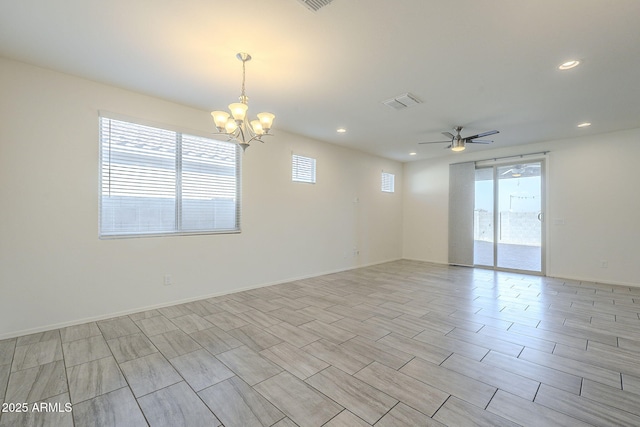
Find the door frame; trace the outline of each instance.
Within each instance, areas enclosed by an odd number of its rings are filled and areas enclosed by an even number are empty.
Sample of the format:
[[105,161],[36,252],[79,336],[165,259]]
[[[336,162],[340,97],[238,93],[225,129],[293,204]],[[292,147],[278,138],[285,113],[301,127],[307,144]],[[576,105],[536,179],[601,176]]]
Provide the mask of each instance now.
[[[546,221],[547,203],[547,174],[546,167],[547,153],[543,153],[543,156],[538,156],[524,159],[523,156],[516,156],[500,159],[493,159],[486,161],[480,161],[476,162],[475,169],[492,168],[493,186],[493,266],[474,264],[474,267],[502,271],[544,276],[546,275],[547,259],[546,255],[547,237],[546,239],[548,226]],[[540,271],[536,271],[498,267],[498,239],[499,227],[497,226],[499,222],[499,186],[497,172],[499,167],[521,164],[523,163],[540,163],[540,178],[541,204],[540,202],[541,214],[540,218],[541,224],[541,248]],[[516,157],[520,157],[521,161],[518,164],[513,161]]]

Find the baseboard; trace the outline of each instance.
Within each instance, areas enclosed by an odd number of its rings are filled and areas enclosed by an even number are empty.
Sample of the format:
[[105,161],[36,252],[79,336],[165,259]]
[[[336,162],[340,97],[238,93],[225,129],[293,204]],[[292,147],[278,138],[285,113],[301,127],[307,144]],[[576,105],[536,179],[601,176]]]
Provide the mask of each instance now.
[[446,262],[437,261],[433,260],[422,259],[414,258],[407,258],[405,257],[401,259],[403,260],[427,263],[442,266],[446,266],[450,265]]
[[86,323],[99,321],[128,315],[141,312],[187,303],[204,299],[222,296],[264,287],[276,285],[332,274],[358,269],[400,260],[402,258],[396,258],[367,264],[358,265],[301,276],[270,282],[247,286],[230,291],[220,292],[191,297],[174,301],[115,312],[49,325],[17,331],[0,334],[0,340],[38,333],[74,326]]
[[599,284],[602,285],[627,287],[636,288],[640,288],[640,283],[625,282],[611,281],[603,281],[585,277],[577,276],[557,276],[548,274],[547,277],[553,278],[561,280],[568,280],[578,282]]
[[[232,291],[219,292],[192,297],[154,305],[140,307],[132,309],[95,316],[34,328],[0,334],[0,340],[38,333],[62,328],[124,316],[140,312],[172,306],[210,298],[222,296],[255,289],[297,281],[332,274],[403,260],[430,264],[440,266],[448,266],[450,264],[438,261],[409,258],[395,258],[382,261],[330,270],[312,274],[294,277],[276,281],[252,285],[236,289]],[[568,280],[582,282],[596,283],[606,285],[630,287],[636,288],[640,287],[640,283],[612,282],[604,282],[580,276],[572,277],[548,275],[546,277],[562,280]]]
[[[640,288],[640,283],[627,282],[619,281],[603,281],[592,278],[580,276],[559,276],[547,273],[547,274],[541,276],[562,280],[569,280],[577,282],[585,282],[601,284],[603,285],[620,286],[636,288]],[[411,258],[406,258],[405,256],[404,260],[422,262],[439,265],[450,265],[449,263],[437,261],[421,259]],[[523,274],[531,274],[526,272],[517,272]],[[477,268],[472,266],[471,266],[473,268]]]

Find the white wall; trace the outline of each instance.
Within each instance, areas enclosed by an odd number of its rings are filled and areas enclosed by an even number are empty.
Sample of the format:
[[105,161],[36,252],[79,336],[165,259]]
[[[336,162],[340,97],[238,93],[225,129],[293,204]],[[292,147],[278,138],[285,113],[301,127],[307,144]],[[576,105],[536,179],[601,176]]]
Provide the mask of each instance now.
[[[0,338],[7,337],[185,300],[397,259],[402,256],[402,167],[400,163],[279,131],[276,120],[275,136],[246,150],[243,162],[243,211],[242,234],[98,240],[98,110],[105,110],[156,122],[207,132],[214,129],[208,112],[0,58]],[[291,152],[317,157],[317,185],[291,183]],[[396,173],[396,193],[390,194],[380,192],[381,170]],[[163,275],[170,274],[175,284],[163,287]],[[229,100],[212,99],[212,105],[222,105]],[[353,250],[358,248],[360,255],[353,257]]]
[[[572,139],[560,140],[477,153],[470,151],[455,156],[405,164],[403,257],[440,263],[447,263],[448,187],[449,163],[468,161],[549,150],[547,166],[547,275],[571,279],[640,286],[640,196],[637,173],[640,156],[640,129],[629,130]],[[608,268],[602,268],[602,261],[608,261]]]
[[404,180],[405,186],[403,192],[404,196],[403,243],[403,258],[439,263],[447,263],[448,257],[448,237],[449,163],[447,158],[405,163],[404,168]]

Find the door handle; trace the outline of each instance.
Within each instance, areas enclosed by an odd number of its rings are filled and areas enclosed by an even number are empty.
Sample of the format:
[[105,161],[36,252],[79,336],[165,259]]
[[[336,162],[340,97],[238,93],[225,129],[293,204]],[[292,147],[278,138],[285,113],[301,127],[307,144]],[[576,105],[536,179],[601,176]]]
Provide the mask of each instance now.
[[541,212],[539,212],[537,216],[537,219],[541,222],[543,222],[543,213]]

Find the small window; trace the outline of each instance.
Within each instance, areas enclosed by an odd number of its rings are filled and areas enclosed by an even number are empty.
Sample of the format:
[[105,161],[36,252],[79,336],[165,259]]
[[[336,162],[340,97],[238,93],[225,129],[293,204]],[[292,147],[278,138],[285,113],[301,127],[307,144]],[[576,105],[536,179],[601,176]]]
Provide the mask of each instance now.
[[382,172],[382,179],[381,190],[384,192],[389,192],[393,193],[395,190],[394,181],[395,183],[395,176],[394,174]]
[[292,157],[292,181],[296,182],[315,183],[316,181],[316,159],[293,154]]

